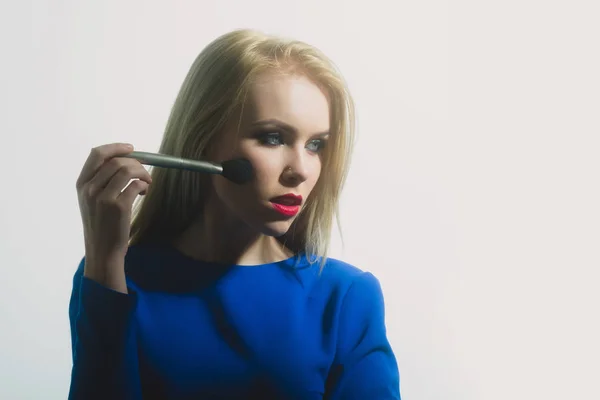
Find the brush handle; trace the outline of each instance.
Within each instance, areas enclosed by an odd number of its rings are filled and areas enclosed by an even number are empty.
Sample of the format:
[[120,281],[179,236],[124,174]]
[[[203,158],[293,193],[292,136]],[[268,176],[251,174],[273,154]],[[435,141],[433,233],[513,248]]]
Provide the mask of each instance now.
[[159,167],[180,169],[213,174],[222,174],[224,168],[220,165],[212,162],[191,160],[177,157],[154,153],[134,151],[124,156],[124,157],[133,158],[141,162],[142,164],[155,166]]

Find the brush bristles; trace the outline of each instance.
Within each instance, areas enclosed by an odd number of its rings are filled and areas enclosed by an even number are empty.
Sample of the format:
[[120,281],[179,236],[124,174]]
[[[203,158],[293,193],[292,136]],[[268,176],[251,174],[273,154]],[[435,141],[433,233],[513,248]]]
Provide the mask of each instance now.
[[232,160],[229,160],[222,163],[223,170],[222,175],[229,180],[237,184],[243,184],[251,180],[253,176],[253,168],[251,164],[248,160],[244,159],[236,159]]

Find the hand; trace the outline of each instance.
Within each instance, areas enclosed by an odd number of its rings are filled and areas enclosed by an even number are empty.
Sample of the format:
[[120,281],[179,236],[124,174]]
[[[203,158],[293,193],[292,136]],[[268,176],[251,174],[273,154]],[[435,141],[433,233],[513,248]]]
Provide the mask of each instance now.
[[84,230],[86,262],[84,275],[114,289],[126,293],[124,270],[124,259],[128,248],[133,201],[139,196],[145,193],[151,181],[150,175],[140,162],[134,159],[121,157],[133,151],[133,145],[114,143],[93,148],[82,169],[76,185]]

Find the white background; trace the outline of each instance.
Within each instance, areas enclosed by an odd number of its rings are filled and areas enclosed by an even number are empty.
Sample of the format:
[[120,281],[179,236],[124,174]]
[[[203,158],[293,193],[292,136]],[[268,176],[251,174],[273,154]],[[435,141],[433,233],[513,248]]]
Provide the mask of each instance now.
[[399,361],[403,399],[493,400],[498,399],[600,399],[599,290],[600,191],[598,185],[600,138],[600,9],[595,1],[375,1],[249,1],[33,0],[29,2],[1,2],[0,120],[2,181],[0,191],[0,399],[66,399],[71,365],[68,306],[73,274],[83,253],[82,232],[74,182],[91,147],[114,141],[133,142],[139,150],[156,151],[172,102],[193,59],[208,42],[231,29],[250,27],[307,41],[324,50],[340,66],[358,102],[359,138],[347,189],[342,201],[344,248],[336,231],[333,254],[380,277],[386,298],[389,336]]

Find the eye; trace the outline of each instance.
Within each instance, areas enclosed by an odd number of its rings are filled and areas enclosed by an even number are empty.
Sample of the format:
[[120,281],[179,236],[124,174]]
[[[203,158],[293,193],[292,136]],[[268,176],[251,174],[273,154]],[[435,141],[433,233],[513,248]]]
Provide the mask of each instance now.
[[278,146],[284,144],[283,139],[281,134],[277,132],[269,132],[267,133],[262,133],[258,135],[258,139],[260,143],[271,146]]
[[313,139],[315,140],[311,140],[307,146],[307,147],[311,152],[315,152],[315,153],[319,152],[324,148],[326,144],[326,140],[322,139]]

